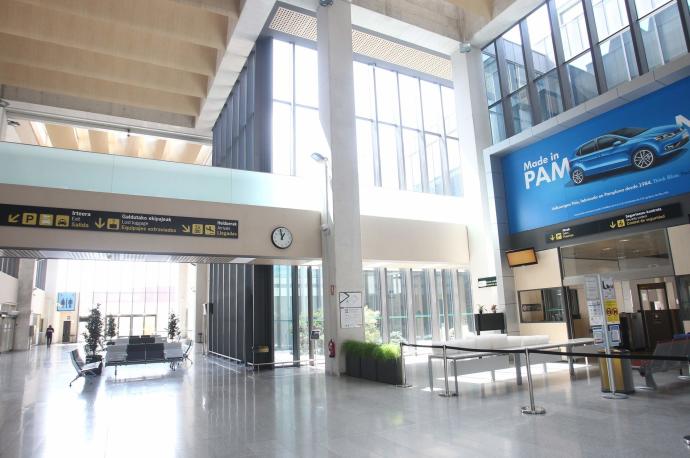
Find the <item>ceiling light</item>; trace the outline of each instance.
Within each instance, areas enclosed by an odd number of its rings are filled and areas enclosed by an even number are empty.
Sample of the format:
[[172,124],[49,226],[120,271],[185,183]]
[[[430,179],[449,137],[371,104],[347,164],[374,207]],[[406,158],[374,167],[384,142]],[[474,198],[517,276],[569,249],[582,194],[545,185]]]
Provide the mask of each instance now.
[[320,6],[325,7],[331,6],[333,4],[333,0],[319,0],[319,2]]
[[19,127],[21,125],[18,121],[12,120],[8,120],[7,123],[10,126],[15,127]]
[[229,263],[236,264],[247,264],[254,261],[257,258],[238,257],[236,258],[235,258]]

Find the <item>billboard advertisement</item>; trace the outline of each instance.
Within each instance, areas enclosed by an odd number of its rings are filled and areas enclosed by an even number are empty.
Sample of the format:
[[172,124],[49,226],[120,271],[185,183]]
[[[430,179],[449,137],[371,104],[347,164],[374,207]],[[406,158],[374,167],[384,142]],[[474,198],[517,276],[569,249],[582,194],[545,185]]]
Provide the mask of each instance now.
[[690,147],[688,143],[690,130],[690,78],[686,78],[508,155],[502,159],[506,199],[511,234],[643,204],[690,192]]

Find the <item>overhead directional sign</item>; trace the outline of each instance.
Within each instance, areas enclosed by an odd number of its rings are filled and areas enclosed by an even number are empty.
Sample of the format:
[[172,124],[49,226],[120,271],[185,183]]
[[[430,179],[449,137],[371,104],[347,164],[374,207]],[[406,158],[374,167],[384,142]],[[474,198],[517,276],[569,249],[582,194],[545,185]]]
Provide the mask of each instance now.
[[678,217],[682,216],[682,209],[680,203],[674,203],[669,205],[661,206],[615,216],[609,218],[576,225],[568,226],[556,231],[547,233],[546,238],[546,243],[555,243],[574,238],[604,232],[613,231],[643,224],[647,224],[659,221]]
[[238,221],[234,220],[202,218],[106,211],[0,204],[0,226],[54,229],[79,230],[135,234],[174,235],[185,236],[238,239]]

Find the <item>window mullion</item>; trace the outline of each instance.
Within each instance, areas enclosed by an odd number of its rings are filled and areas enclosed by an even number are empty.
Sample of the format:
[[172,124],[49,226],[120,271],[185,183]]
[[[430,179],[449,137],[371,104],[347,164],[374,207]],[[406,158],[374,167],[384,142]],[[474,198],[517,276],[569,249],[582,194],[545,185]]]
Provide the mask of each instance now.
[[376,73],[375,66],[370,64],[373,90],[374,104],[373,122],[374,142],[374,155],[374,184],[379,187],[383,187],[381,170],[380,149],[379,133],[378,108],[377,92]]
[[396,79],[396,88],[398,111],[398,125],[396,130],[397,132],[398,154],[398,165],[399,189],[403,190],[407,190],[406,169],[403,137],[402,130],[402,117],[400,95],[400,84],[399,73],[395,71]]
[[290,165],[291,175],[295,176],[297,175],[296,158],[297,129],[296,108],[296,74],[295,57],[296,51],[295,44],[291,42],[291,66],[292,80],[291,101],[292,123],[292,139]]
[[637,17],[637,9],[635,4],[635,0],[625,0],[626,7],[632,42],[637,64],[639,74],[642,75],[649,72],[649,68],[648,64],[641,31]]
[[558,17],[555,5],[554,0],[547,1],[547,7],[549,15],[555,56],[557,65],[557,72],[559,76],[560,87],[561,91],[564,111],[573,108],[574,104],[573,99],[572,89],[569,83],[569,78],[563,50],[563,46]]
[[417,88],[420,104],[420,112],[421,132],[418,132],[418,143],[420,146],[420,179],[422,183],[422,192],[426,193],[430,192],[428,181],[428,164],[426,146],[425,127],[424,110],[423,108],[424,104],[421,91],[421,80],[417,79]]
[[541,111],[538,109],[539,103],[535,84],[534,82],[536,77],[533,60],[532,62],[533,55],[526,20],[520,22],[520,30],[522,43],[523,57],[525,64],[527,83],[528,95],[531,107],[532,125],[535,125],[543,121],[541,118]]
[[596,30],[595,19],[593,9],[591,4],[591,0],[582,0],[583,9],[592,59],[594,70],[595,78],[597,85],[598,93],[601,94],[605,93],[608,89],[604,73],[604,69],[601,51],[598,42],[598,35]]
[[512,120],[512,111],[510,103],[508,79],[506,59],[503,47],[503,38],[496,39],[496,57],[499,76],[499,83],[501,88],[502,98],[501,102],[503,106],[504,115],[503,120],[505,126],[506,138],[512,137],[515,133],[515,131]]
[[680,12],[681,22],[684,33],[686,45],[686,49],[690,52],[690,6],[687,1],[681,0],[677,0],[677,4]]

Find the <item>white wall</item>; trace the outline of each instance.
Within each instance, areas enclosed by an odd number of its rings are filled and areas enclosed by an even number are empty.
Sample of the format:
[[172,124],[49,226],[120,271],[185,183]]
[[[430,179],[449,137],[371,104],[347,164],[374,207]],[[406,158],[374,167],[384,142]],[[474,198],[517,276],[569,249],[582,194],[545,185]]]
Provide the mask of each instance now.
[[690,275],[690,224],[672,227],[668,228],[668,234],[674,268],[676,275]]
[[549,250],[537,251],[537,257],[538,263],[534,265],[518,267],[513,269],[516,291],[538,289],[558,287],[562,286],[562,282],[559,261],[558,250],[554,248]]
[[3,272],[0,272],[0,304],[5,303],[15,305],[17,304],[18,284],[18,280],[15,278]]

